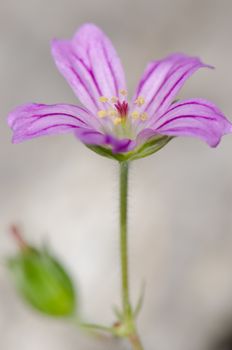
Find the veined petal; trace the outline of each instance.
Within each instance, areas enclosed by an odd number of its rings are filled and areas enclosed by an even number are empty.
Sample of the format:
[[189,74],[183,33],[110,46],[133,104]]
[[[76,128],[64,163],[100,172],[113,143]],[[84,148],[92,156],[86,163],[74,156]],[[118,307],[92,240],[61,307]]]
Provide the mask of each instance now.
[[119,95],[119,91],[126,88],[124,73],[120,60],[111,42],[99,28],[92,24],[84,24],[77,32],[71,40],[53,40],[52,45],[52,53],[56,64],[59,70],[71,86],[79,100],[89,109],[95,114],[97,110],[102,108],[102,103],[99,102],[99,96],[111,97]]
[[141,95],[145,100],[145,104],[140,108],[141,112],[147,112],[151,118],[164,112],[169,106],[187,79],[198,69],[202,67],[211,67],[202,63],[198,57],[192,57],[182,54],[172,54],[164,59],[151,62],[146,69],[138,85],[133,101],[135,101]]
[[222,136],[232,132],[232,125],[226,118],[219,109],[219,108],[209,101],[202,99],[191,99],[178,102],[171,105],[168,110],[155,121],[151,127],[155,131],[159,134],[174,136],[190,136],[197,137],[208,143],[211,147],[215,147],[219,143]]
[[136,142],[134,140],[128,139],[119,139],[109,134],[104,134],[98,131],[91,129],[76,129],[75,134],[81,141],[87,145],[93,145],[97,146],[108,147],[112,149],[113,153],[123,153],[127,152],[131,150],[136,146]]
[[18,107],[11,112],[8,117],[8,123],[13,131],[13,143],[16,143],[43,135],[49,135],[67,133],[79,128],[97,128],[97,121],[94,117],[90,115],[88,111],[80,107],[66,104],[47,105],[43,104],[28,104],[23,106]]

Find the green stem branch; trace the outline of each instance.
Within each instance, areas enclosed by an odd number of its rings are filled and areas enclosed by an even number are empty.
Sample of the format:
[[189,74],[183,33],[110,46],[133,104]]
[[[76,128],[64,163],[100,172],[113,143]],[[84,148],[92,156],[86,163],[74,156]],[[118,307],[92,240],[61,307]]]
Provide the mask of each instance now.
[[113,328],[111,327],[109,327],[97,324],[85,323],[79,323],[80,328],[82,328],[84,330],[96,332],[99,331],[107,332],[113,334],[114,332]]

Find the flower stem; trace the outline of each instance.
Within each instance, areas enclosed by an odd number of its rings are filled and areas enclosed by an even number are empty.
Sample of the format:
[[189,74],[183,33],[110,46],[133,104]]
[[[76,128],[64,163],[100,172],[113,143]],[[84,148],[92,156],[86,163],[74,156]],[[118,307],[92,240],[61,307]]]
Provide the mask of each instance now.
[[125,318],[130,318],[131,314],[131,308],[129,298],[129,292],[128,269],[128,255],[127,250],[128,252],[127,231],[127,213],[128,179],[128,172],[129,166],[128,162],[121,162],[120,165],[120,240],[121,262],[122,284],[122,301],[123,313]]
[[131,305],[130,301],[129,284],[128,259],[128,248],[127,225],[127,219],[128,197],[128,178],[129,162],[124,161],[120,163],[120,248],[121,258],[122,292],[122,320],[121,329],[124,330],[124,336],[128,338],[132,346],[133,350],[143,350],[143,347],[137,332],[135,324],[134,315]]

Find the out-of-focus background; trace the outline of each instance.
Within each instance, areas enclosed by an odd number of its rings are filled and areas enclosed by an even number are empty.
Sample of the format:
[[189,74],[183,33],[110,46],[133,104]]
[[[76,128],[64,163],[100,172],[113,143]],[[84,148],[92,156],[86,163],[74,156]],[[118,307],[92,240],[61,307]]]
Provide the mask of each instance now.
[[[89,321],[106,323],[113,321],[112,303],[119,304],[120,281],[117,222],[118,218],[117,164],[92,153],[70,135],[37,139],[18,145],[11,145],[11,133],[6,123],[7,114],[14,106],[28,102],[76,102],[74,95],[55,67],[50,54],[49,42],[53,37],[68,38],[83,22],[95,22],[109,35],[119,52],[125,68],[131,93],[148,61],[178,51],[200,56],[204,61],[215,66],[216,70],[202,70],[189,80],[181,93],[181,97],[205,97],[217,103],[228,117],[232,120],[232,40],[232,3],[228,0],[155,0],[151,1],[73,0],[0,0],[0,196],[0,261],[15,251],[14,243],[8,233],[9,225],[13,222],[20,225],[29,241],[37,244],[48,240],[59,258],[66,264],[79,287],[83,311]],[[211,350],[224,333],[232,331],[232,137],[226,136],[217,149],[211,149],[200,141],[188,138],[175,139],[157,154],[133,164],[130,179],[130,255],[132,295],[135,302],[142,284],[146,279],[146,299],[138,322],[146,350]],[[127,349],[125,344],[87,338],[72,326],[40,316],[24,306],[16,294],[3,264],[0,264],[0,350],[74,350],[106,350]]]

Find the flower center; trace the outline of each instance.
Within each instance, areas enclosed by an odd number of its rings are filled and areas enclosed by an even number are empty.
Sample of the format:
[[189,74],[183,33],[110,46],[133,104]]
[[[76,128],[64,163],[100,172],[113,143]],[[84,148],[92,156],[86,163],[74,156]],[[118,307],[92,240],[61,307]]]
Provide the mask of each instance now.
[[113,125],[113,132],[117,134],[117,136],[122,137],[133,137],[135,132],[133,125],[133,121],[137,120],[146,121],[148,117],[147,112],[141,112],[140,109],[144,104],[145,100],[142,96],[138,96],[134,102],[136,109],[134,107],[131,113],[129,111],[129,105],[127,101],[127,90],[120,90],[120,97],[111,97],[111,98],[104,96],[100,96],[99,100],[103,105],[104,109],[98,110],[98,117],[101,118],[107,119],[105,124],[109,125]]

